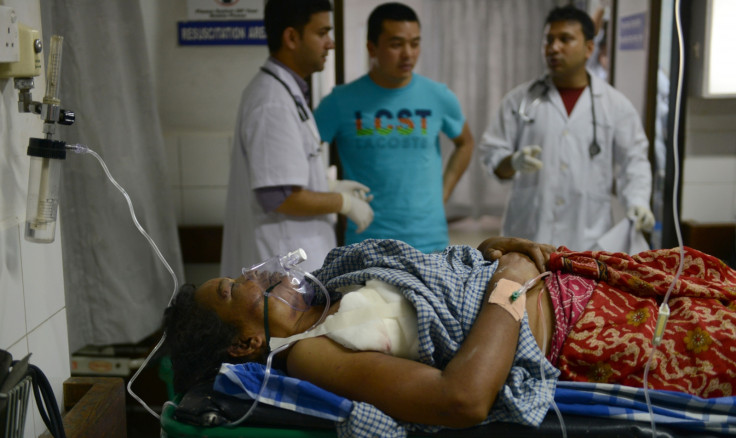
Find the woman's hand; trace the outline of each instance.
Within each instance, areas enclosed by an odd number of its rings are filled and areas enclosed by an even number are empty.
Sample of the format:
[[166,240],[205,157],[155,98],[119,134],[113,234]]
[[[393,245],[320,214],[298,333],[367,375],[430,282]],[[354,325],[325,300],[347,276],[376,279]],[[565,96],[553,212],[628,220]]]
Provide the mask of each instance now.
[[545,272],[547,263],[549,260],[550,254],[556,250],[552,245],[537,243],[523,238],[505,237],[496,236],[487,239],[478,246],[478,249],[486,260],[493,261],[497,260],[507,253],[516,252],[527,255],[535,264],[539,272]]

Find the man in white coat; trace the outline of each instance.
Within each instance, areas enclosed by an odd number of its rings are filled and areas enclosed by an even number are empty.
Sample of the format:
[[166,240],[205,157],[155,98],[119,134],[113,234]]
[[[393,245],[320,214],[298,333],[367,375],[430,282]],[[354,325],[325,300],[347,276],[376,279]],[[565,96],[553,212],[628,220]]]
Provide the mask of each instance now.
[[235,130],[225,217],[221,265],[221,275],[237,277],[244,268],[276,255],[284,255],[298,248],[305,249],[308,259],[299,266],[308,272],[320,267],[328,251],[336,246],[334,213],[343,213],[365,229],[372,221],[373,212],[367,201],[369,188],[353,181],[327,181],[325,154],[309,105],[309,89],[306,80],[312,73],[323,70],[326,58],[334,43],[329,34],[331,29],[330,0],[269,0],[265,7],[265,23],[270,57],[243,92]]
[[504,217],[502,234],[509,236],[521,237],[558,246],[563,244],[577,250],[593,249],[595,242],[613,227],[612,203],[614,189],[637,230],[651,230],[655,222],[650,208],[651,182],[651,168],[648,159],[648,143],[639,116],[631,103],[618,91],[586,70],[586,61],[593,53],[593,24],[587,13],[571,6],[553,9],[547,17],[543,49],[548,71],[544,77],[517,87],[506,96],[495,119],[483,136],[480,147],[482,161],[487,170],[503,180],[513,179],[513,186]]

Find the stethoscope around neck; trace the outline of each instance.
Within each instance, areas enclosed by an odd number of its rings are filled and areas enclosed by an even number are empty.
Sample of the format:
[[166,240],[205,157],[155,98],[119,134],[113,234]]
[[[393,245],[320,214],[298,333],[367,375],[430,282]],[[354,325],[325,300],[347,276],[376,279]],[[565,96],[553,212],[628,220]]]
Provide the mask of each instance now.
[[321,140],[319,133],[314,123],[309,123],[309,112],[304,105],[291,91],[291,90],[284,80],[283,80],[273,71],[265,67],[261,67],[261,71],[269,75],[278,81],[288,92],[295,104],[300,120],[308,125],[316,142],[319,146],[315,152],[309,154],[309,158],[315,157],[320,155],[322,151]]
[[[540,104],[542,99],[547,96],[550,88],[546,77],[539,79],[532,83],[528,89],[526,94],[520,103],[516,113],[524,124],[530,124],[534,122],[534,118],[529,113]],[[594,99],[592,85],[592,81],[588,73],[588,83],[590,88],[591,98],[591,106],[593,137],[593,141],[589,147],[589,152],[591,159],[601,152],[601,148],[597,141],[597,126]],[[535,93],[535,89],[541,88],[541,91],[537,93],[535,98],[529,104],[529,98]]]

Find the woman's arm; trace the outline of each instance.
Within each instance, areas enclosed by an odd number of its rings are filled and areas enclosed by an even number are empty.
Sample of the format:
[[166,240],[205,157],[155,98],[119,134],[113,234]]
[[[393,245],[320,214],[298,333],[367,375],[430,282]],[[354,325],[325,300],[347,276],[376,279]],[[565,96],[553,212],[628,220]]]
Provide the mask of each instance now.
[[302,340],[293,347],[287,359],[288,374],[308,381],[350,399],[371,403],[392,417],[405,421],[453,427],[470,427],[486,418],[510,371],[518,340],[520,325],[508,312],[497,305],[488,303],[488,297],[494,284],[504,275],[520,282],[528,272],[526,268],[520,270],[515,267],[521,255],[511,254],[501,258],[499,272],[489,283],[487,293],[477,318],[458,352],[445,369],[441,370],[420,363],[375,352],[357,352],[343,348],[325,337]]

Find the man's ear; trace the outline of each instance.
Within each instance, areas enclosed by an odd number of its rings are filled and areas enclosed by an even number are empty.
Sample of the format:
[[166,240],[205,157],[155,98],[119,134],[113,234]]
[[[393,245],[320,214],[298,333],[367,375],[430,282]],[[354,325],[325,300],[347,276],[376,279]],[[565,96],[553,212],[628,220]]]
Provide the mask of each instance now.
[[376,57],[375,56],[376,46],[371,40],[367,41],[366,47],[370,58]]
[[297,30],[293,27],[289,27],[284,30],[282,37],[282,46],[283,46],[291,50],[297,49],[299,43],[301,40],[301,36]]
[[594,51],[595,47],[595,43],[593,39],[586,41],[586,60],[590,58],[592,55]]
[[236,358],[240,358],[248,356],[260,350],[264,342],[263,338],[259,337],[250,337],[246,338],[236,337],[228,348],[227,351],[229,355]]

